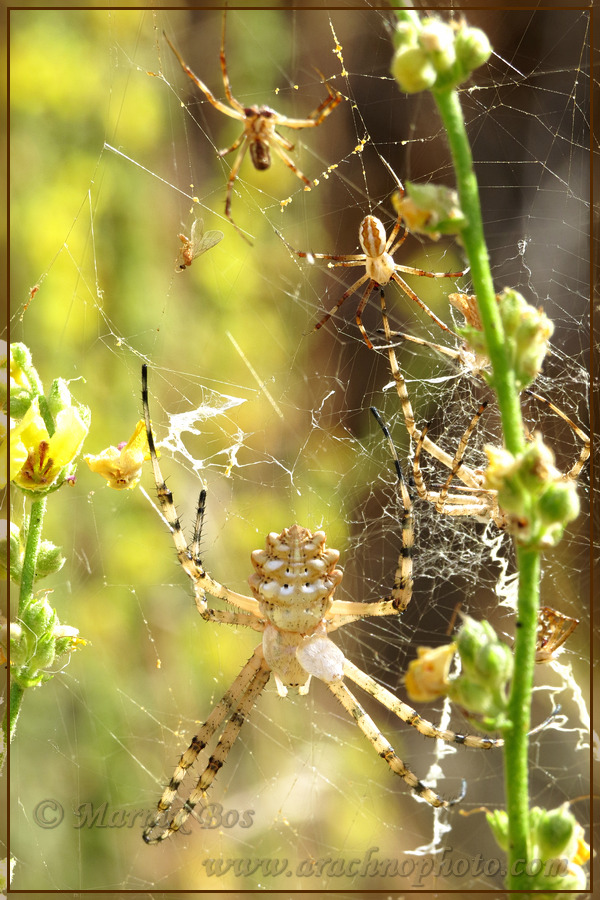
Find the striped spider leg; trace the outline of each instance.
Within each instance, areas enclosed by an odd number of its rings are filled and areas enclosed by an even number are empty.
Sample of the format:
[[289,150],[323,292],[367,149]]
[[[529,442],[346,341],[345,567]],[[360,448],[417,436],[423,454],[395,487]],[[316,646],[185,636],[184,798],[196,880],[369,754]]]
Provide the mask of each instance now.
[[[400,338],[434,350],[465,364],[464,350],[456,350],[390,329],[383,292],[381,292],[382,316],[390,366],[404,415],[406,428],[415,445],[413,461],[413,475],[416,489],[419,497],[435,504],[436,511],[449,515],[473,517],[485,522],[492,520],[499,528],[504,528],[506,524],[504,513],[499,507],[495,491],[484,488],[484,470],[471,468],[462,463],[468,442],[486,408],[487,402],[480,405],[460,440],[453,458],[428,437],[429,422],[420,432],[416,427],[414,415],[405,380],[400,371],[393,342],[393,338]],[[590,455],[590,437],[552,402],[530,390],[524,390],[525,394],[544,404],[566,423],[582,444],[578,458],[563,476],[563,480],[576,480]],[[425,485],[420,461],[423,449],[449,469],[449,475],[440,490],[429,490]],[[463,487],[455,487],[453,493],[449,493],[450,484],[456,477],[463,482]]]
[[233,186],[247,151],[256,170],[267,170],[271,164],[271,149],[275,152],[285,164],[304,184],[304,190],[311,190],[312,183],[296,166],[288,154],[295,146],[277,131],[278,126],[297,130],[319,126],[341,101],[342,95],[333,89],[322,75],[328,95],[317,108],[305,118],[289,118],[266,106],[259,107],[255,105],[246,107],[235,98],[231,89],[227,68],[225,49],[226,8],[223,14],[220,54],[220,62],[225,93],[228,105],[216,98],[210,90],[185,62],[166,35],[166,40],[184,71],[213,106],[220,112],[243,123],[243,132],[231,146],[218,152],[220,158],[238,149],[229,175],[226,192],[225,215],[241,236],[249,242],[247,237],[234,221],[231,214],[231,206]]
[[356,311],[355,317],[357,325],[367,346],[372,349],[373,345],[362,323],[362,314],[373,290],[387,285],[393,280],[409,298],[419,305],[440,328],[447,332],[454,334],[443,321],[436,316],[408,285],[400,273],[431,278],[453,278],[462,276],[467,271],[435,273],[395,263],[393,257],[406,239],[408,232],[406,228],[398,238],[402,223],[400,215],[386,240],[385,229],[381,221],[373,215],[367,215],[361,222],[359,228],[359,242],[363,252],[358,254],[336,255],[298,251],[286,244],[297,256],[311,260],[318,259],[330,260],[329,268],[365,266],[365,274],[352,284],[336,303],[315,326],[314,330],[320,329],[337,311],[346,299],[357,291],[366,281],[366,287]]
[[[192,582],[196,608],[204,620],[222,624],[247,626],[261,633],[263,639],[183,753],[158,804],[157,811],[142,835],[148,844],[157,844],[181,829],[208,791],[272,673],[278,692],[283,698],[290,689],[306,695],[313,676],[324,682],[386,763],[415,793],[433,807],[446,807],[457,801],[444,799],[418,779],[395,751],[346,684],[347,678],[423,735],[479,749],[498,747],[502,742],[488,738],[463,735],[437,728],[347,660],[328,634],[347,624],[371,616],[397,616],[407,607],[412,595],[412,502],[404,484],[400,484],[403,498],[402,543],[394,585],[389,596],[374,602],[337,601],[332,595],[342,579],[338,551],[326,546],[326,534],[321,531],[312,532],[297,525],[267,535],[265,548],[251,552],[254,573],[248,578],[253,597],[238,594],[211,578],[200,559],[200,541],[207,492],[201,490],[191,542],[186,542],[170,489],[166,486],[157,456],[150,420],[146,366],[142,366],[142,396],[145,425],[159,505],[174,542],[180,564]],[[187,772],[208,745],[214,746],[206,765],[191,792],[178,796]],[[213,609],[207,605],[206,593],[225,602],[231,609]],[[172,812],[174,803],[179,802],[179,810]]]
[[[407,430],[415,445],[413,461],[413,475],[418,496],[436,504],[437,511],[459,516],[472,516],[483,521],[494,521],[501,528],[504,524],[504,517],[498,506],[496,491],[483,488],[483,471],[465,465],[463,459],[468,441],[487,405],[480,406],[459,442],[456,452],[453,457],[427,436],[428,426],[420,431],[417,427],[405,379],[400,370],[392,340],[393,334],[390,328],[383,289],[380,295],[383,325],[390,367],[403,413]],[[449,476],[440,491],[429,491],[425,486],[420,465],[420,457],[423,449],[450,471]],[[461,492],[449,493],[450,482],[456,477],[465,485]]]

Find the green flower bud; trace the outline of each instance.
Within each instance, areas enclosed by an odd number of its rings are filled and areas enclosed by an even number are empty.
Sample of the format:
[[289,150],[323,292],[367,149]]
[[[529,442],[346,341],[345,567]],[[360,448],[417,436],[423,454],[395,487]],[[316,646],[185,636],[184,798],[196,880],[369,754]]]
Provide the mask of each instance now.
[[43,541],[40,543],[36,567],[35,576],[37,580],[60,571],[66,560],[62,553],[61,548],[57,547],[49,541]]
[[454,65],[456,57],[454,42],[455,35],[453,29],[441,20],[432,18],[423,20],[423,24],[418,36],[418,42],[435,68],[437,72],[444,72]]
[[505,337],[514,370],[517,389],[521,390],[531,384],[540,372],[554,328],[553,324],[541,309],[537,309],[528,303],[520,293],[511,289],[506,289],[498,296],[499,308],[505,332]]
[[507,851],[509,843],[508,834],[508,816],[506,812],[502,810],[493,810],[486,813],[487,822],[498,845],[502,850]]
[[71,394],[69,388],[65,379],[59,377],[53,381],[48,393],[47,402],[48,410],[53,419],[55,420],[59,412],[68,408],[73,405]]
[[480,29],[464,25],[458,31],[455,38],[455,50],[457,58],[464,72],[469,73],[486,62],[492,54],[492,48],[486,34]]
[[512,653],[508,647],[500,641],[491,625],[487,622],[478,622],[465,615],[463,625],[456,640],[462,667],[460,675],[451,681],[449,695],[451,699],[471,713],[487,720],[486,727],[494,727],[502,718],[507,706],[507,683],[512,675],[513,667]]
[[397,194],[391,199],[397,211],[401,215],[407,227],[411,232],[426,234],[436,241],[441,234],[457,234],[466,226],[466,220],[461,209],[456,191],[443,185],[411,183],[407,181],[405,185],[407,194],[400,198]]
[[392,74],[396,79],[401,89],[407,93],[415,93],[432,87],[436,80],[437,74],[435,69],[422,48],[409,46],[397,51],[392,61],[391,70]]
[[538,847],[540,857],[544,860],[552,859],[563,856],[570,856],[569,851],[575,842],[576,831],[579,827],[574,816],[568,809],[569,805],[565,804],[559,808],[549,811],[543,811],[536,824],[535,833],[535,841]]
[[478,658],[482,650],[491,643],[496,642],[498,639],[493,628],[488,621],[479,622],[466,615],[463,624],[457,636],[457,645],[464,670],[472,673],[476,672]]
[[10,399],[11,415],[13,419],[19,419],[23,417],[29,408],[35,397],[42,393],[42,385],[36,370],[32,364],[31,352],[23,343],[15,343],[10,345]]
[[476,663],[477,674],[484,681],[488,680],[495,684],[505,683],[512,675],[513,667],[513,657],[510,648],[502,643],[498,642],[496,643],[491,643],[481,648],[477,656]]
[[486,716],[490,714],[489,710],[490,704],[490,693],[485,686],[474,680],[472,680],[465,675],[461,675],[451,681],[448,691],[448,695],[452,702],[461,707],[469,713],[479,716]]
[[412,20],[408,20],[399,22],[392,36],[393,47],[397,50],[411,46],[416,46],[417,40],[417,28]]
[[550,485],[540,498],[539,505],[540,516],[544,525],[557,524],[565,525],[577,518],[580,510],[580,505],[576,485],[572,482],[564,482]]

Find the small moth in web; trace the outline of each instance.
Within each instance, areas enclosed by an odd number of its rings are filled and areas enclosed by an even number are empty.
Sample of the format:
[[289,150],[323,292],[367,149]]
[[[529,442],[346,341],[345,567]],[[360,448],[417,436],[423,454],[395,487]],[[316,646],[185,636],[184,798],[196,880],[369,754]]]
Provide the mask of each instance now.
[[202,219],[195,219],[192,226],[190,239],[181,233],[178,236],[183,245],[180,250],[178,260],[181,260],[176,267],[175,271],[179,272],[184,270],[191,265],[194,260],[213,247],[223,239],[224,235],[220,230],[214,230],[204,231],[204,223]]

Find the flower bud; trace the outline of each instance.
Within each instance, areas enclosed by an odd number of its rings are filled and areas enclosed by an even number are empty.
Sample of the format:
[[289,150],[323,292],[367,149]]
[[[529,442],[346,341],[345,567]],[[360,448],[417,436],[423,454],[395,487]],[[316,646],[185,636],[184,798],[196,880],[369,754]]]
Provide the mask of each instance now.
[[12,343],[10,347],[10,406],[12,418],[19,419],[23,417],[29,408],[35,397],[42,393],[42,386],[38,375],[33,365],[30,351],[23,343]]
[[509,846],[508,829],[509,825],[507,813],[503,810],[495,810],[486,812],[486,819],[494,837],[500,849],[507,851]]
[[579,827],[573,815],[568,808],[568,803],[558,808],[550,811],[542,810],[535,828],[535,838],[541,859],[546,860],[567,855],[569,848],[574,847],[576,842],[575,833]]
[[409,46],[401,48],[395,55],[392,61],[391,72],[396,79],[402,91],[409,93],[415,93],[429,88],[434,85],[437,75],[435,68],[421,48]]
[[49,541],[44,540],[40,543],[36,565],[35,576],[37,580],[60,571],[66,560],[62,554],[62,550]]
[[492,52],[492,48],[486,34],[481,29],[465,25],[457,31],[455,42],[455,49],[457,58],[463,70],[467,72],[470,72],[487,62]]
[[440,19],[432,18],[423,20],[422,28],[418,35],[418,42],[431,61],[437,72],[444,72],[454,64],[456,57],[454,42],[455,37],[453,29]]
[[462,666],[461,674],[451,681],[448,694],[452,700],[462,706],[470,713],[488,719],[492,728],[494,720],[501,719],[506,709],[507,701],[507,684],[513,673],[513,658],[510,649],[500,641],[491,625],[487,622],[478,622],[465,615],[463,625],[458,634],[456,642]]
[[392,43],[396,51],[411,46],[416,46],[417,42],[417,29],[413,21],[405,20],[398,23],[392,35]]
[[466,226],[466,220],[461,209],[456,191],[443,185],[427,184],[421,184],[406,182],[406,194],[400,198],[396,193],[392,198],[392,202],[396,210],[402,217],[407,227],[411,232],[427,234],[432,240],[437,240],[441,234],[457,234]]

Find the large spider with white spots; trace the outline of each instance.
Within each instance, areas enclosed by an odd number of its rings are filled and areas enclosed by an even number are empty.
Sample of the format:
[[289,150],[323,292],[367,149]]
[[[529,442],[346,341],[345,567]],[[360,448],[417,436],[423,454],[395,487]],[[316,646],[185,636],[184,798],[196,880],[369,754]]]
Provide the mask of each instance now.
[[328,82],[323,78],[328,94],[323,102],[305,118],[291,118],[281,114],[267,106],[245,106],[235,98],[232,92],[228,75],[225,51],[226,10],[223,15],[220,61],[225,94],[229,105],[217,99],[206,85],[189,67],[166,35],[166,39],[184,71],[218,111],[243,123],[243,132],[230,147],[219,151],[219,157],[223,157],[235,150],[239,150],[231,168],[226,190],[225,214],[237,231],[247,240],[246,236],[231,217],[231,205],[233,186],[247,150],[256,170],[267,170],[271,164],[271,148],[304,184],[304,190],[310,190],[313,183],[297,167],[286,151],[292,151],[295,146],[277,131],[278,126],[297,130],[319,126],[342,100],[342,95],[331,88]]
[[[388,595],[374,603],[336,600],[333,593],[342,580],[342,572],[337,566],[340,552],[327,546],[325,532],[312,532],[296,524],[267,536],[265,549],[253,550],[251,557],[254,572],[249,579],[252,597],[234,592],[213,579],[203,566],[199,552],[206,493],[201,490],[191,542],[185,540],[171,493],[161,473],[150,424],[146,365],[142,369],[142,397],[147,436],[159,503],[174,542],[180,564],[191,581],[197,610],[205,621],[231,625],[245,625],[262,634],[262,640],[184,752],[158,804],[155,816],[143,833],[145,842],[156,845],[180,829],[198,804],[202,804],[254,704],[272,675],[282,698],[291,690],[307,694],[312,676],[324,682],[392,772],[400,776],[415,794],[434,807],[446,807],[457,801],[444,799],[422,782],[402,760],[346,684],[350,681],[424,736],[483,750],[501,746],[502,740],[457,733],[436,727],[347,659],[329,635],[338,628],[366,617],[396,616],[402,613],[412,598],[412,502],[404,482],[400,481],[404,509],[401,521],[402,541],[393,587]],[[178,798],[179,789],[189,769],[209,744],[214,748],[191,793]],[[206,593],[226,603],[230,609],[216,609],[207,605]],[[175,813],[169,812],[176,801],[181,804]]]

